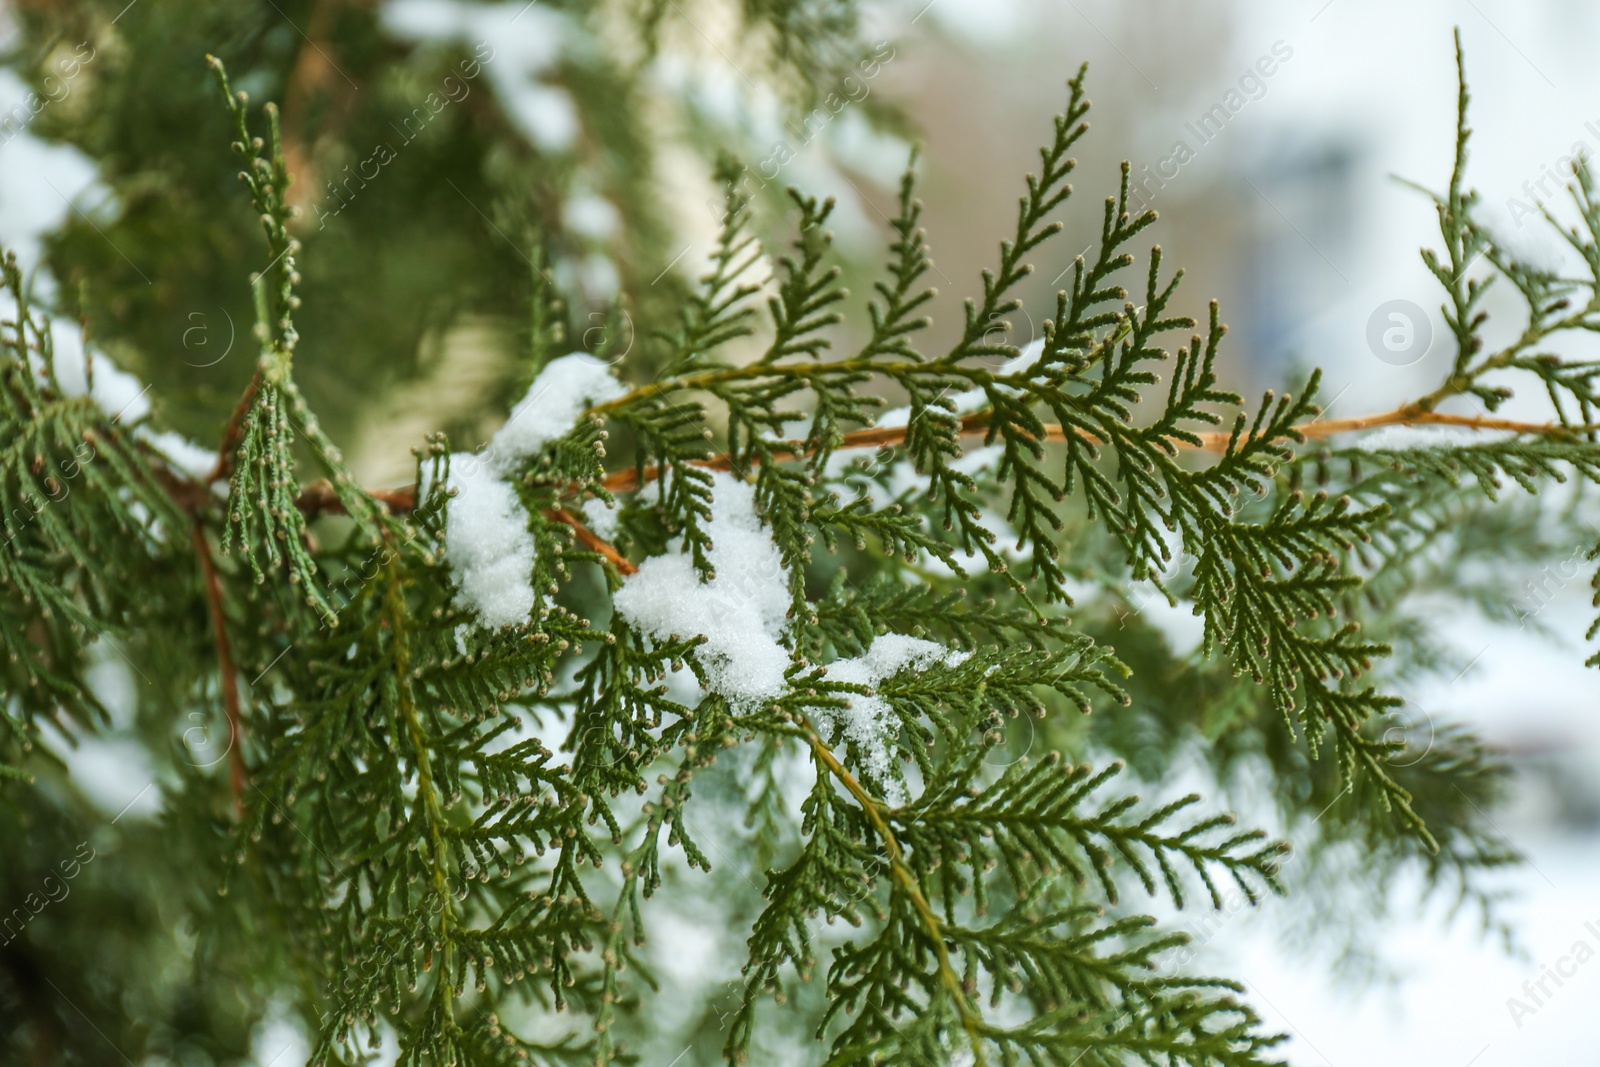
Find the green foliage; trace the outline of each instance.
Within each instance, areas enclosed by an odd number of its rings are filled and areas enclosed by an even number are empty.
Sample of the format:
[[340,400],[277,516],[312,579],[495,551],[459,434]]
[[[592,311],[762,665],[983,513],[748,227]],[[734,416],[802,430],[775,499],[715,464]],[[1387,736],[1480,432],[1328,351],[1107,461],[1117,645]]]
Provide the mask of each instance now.
[[301,301],[294,290],[300,279],[296,257],[302,245],[289,234],[291,211],[284,197],[291,179],[285,166],[277,108],[267,103],[268,138],[252,137],[248,122],[248,95],[231,89],[221,60],[207,57],[235,120],[234,152],[246,162],[238,177],[247,187],[267,238],[270,257],[266,270],[251,277],[256,311],[255,335],[262,346],[256,374],[241,401],[238,441],[225,441],[225,447],[236,446],[235,453],[222,456],[230,472],[228,522],[222,544],[225,551],[235,542],[244,548],[256,584],[267,581],[262,557],[269,567],[285,566],[291,583],[303,590],[304,601],[328,622],[334,621],[333,609],[322,590],[315,563],[305,545],[306,524],[300,508],[292,445],[299,429],[331,476],[340,503],[353,515],[378,525],[380,515],[356,486],[336,446],[324,436],[292,379],[292,359],[299,339],[292,316]]
[[0,496],[5,500],[5,547],[0,552],[0,638],[6,699],[0,718],[7,765],[0,775],[20,775],[18,754],[33,749],[35,720],[72,721],[85,729],[104,719],[104,708],[80,681],[86,665],[84,644],[103,638],[113,646],[126,637],[133,615],[142,613],[137,592],[113,576],[140,571],[173,555],[172,537],[187,525],[161,484],[161,474],[141,453],[115,411],[106,413],[85,392],[94,388],[93,367],[78,370],[83,386],[64,391],[56,351],[57,328],[33,307],[14,257],[4,261],[6,319],[0,329],[3,405],[0,409]]
[[[744,936],[730,1025],[690,1046],[763,1063],[789,1053],[783,1001],[831,1063],[1269,1064],[1278,1042],[1228,980],[1168,972],[1161,957],[1185,941],[1129,907],[1142,894],[1185,909],[1284,892],[1290,847],[1163,783],[1183,747],[1198,742],[1221,790],[1254,767],[1281,783],[1277,814],[1290,831],[1315,828],[1312,858],[1352,843],[1381,881],[1410,868],[1494,918],[1482,875],[1510,861],[1484,827],[1503,773],[1469,734],[1443,727],[1416,757],[1386,686],[1385,610],[1424,586],[1455,509],[1489,506],[1508,477],[1524,489],[1600,476],[1591,420],[1596,367],[1543,352],[1547,337],[1600,326],[1600,219],[1585,175],[1574,193],[1587,230],[1567,230],[1593,283],[1546,274],[1503,253],[1470,217],[1464,82],[1455,174],[1438,204],[1446,252],[1426,259],[1443,284],[1459,355],[1445,385],[1387,421],[1428,423],[1451,396],[1502,402],[1501,372],[1535,376],[1562,419],[1500,439],[1361,451],[1308,442],[1317,383],[1249,405],[1218,382],[1225,331],[1215,304],[1203,326],[1169,310],[1180,275],[1132,251],[1155,215],[1130,212],[1128,168],[1036,349],[994,340],[1038,249],[1057,232],[1089,106],[1080,69],[1019,202],[1017,219],[948,353],[925,354],[927,243],[909,170],[859,347],[835,356],[849,304],[826,228],[833,204],[792,192],[798,235],[766,279],[750,201],[729,165],[719,239],[699,287],[676,298],[619,368],[631,385],[531,456],[495,457],[535,551],[526,623],[486,628],[451,570],[467,462],[439,435],[422,442],[408,491],[362,490],[295,384],[301,257],[278,118],[256,139],[247,102],[215,63],[253,208],[267,237],[266,266],[251,278],[261,356],[212,474],[182,474],[144,431],[63,380],[53,332],[8,260],[1,490],[30,507],[0,556],[7,774],[0,813],[19,824],[53,818],[18,869],[48,867],[72,820],[69,782],[34,743],[45,721],[84,735],[108,719],[80,646],[85,631],[135,640],[155,678],[132,716],[159,768],[164,821],[207,895],[183,894],[200,946],[165,969],[153,1013],[212,1036],[214,1060],[247,1056],[240,1020],[280,997],[313,1034],[312,1064],[355,1063],[390,1041],[404,1064],[619,1062],[651,1046],[659,913],[714,886],[721,919]],[[782,691],[751,701],[718,690],[709,635],[724,619],[663,638],[613,606],[643,562],[680,550],[704,590],[720,534],[713,469],[754,484],[755,522],[783,562]],[[748,3],[784,63],[808,72],[838,59],[824,44],[853,25],[842,6]],[[1202,649],[1183,659],[1085,594],[1086,575],[1121,599],[1144,582],[1202,616]],[[1478,254],[1527,298],[1528,324],[1511,346],[1485,356]],[[175,753],[172,711],[222,707],[235,773]],[[525,384],[582,333],[561,298],[536,285]],[[233,1006],[195,1023],[168,1003],[217,961]],[[0,999],[28,1051],[49,1048],[52,1009]],[[132,1051],[163,1055],[173,1042],[141,1036],[96,994],[94,1010]],[[937,653],[884,667],[864,683],[859,665],[893,641]],[[23,950],[0,947],[12,991],[41,946],[30,926]],[[595,499],[619,508],[610,544],[576,517]],[[656,41],[660,5],[645,5],[640,34]],[[905,394],[905,410],[878,417],[885,389]],[[1019,723],[1048,743],[1016,753]],[[1123,756],[1143,782],[1115,788]]]
[[[1432,250],[1423,250],[1423,260],[1448,293],[1444,314],[1457,343],[1453,370],[1442,385],[1413,403],[1417,412],[1431,412],[1454,395],[1474,397],[1491,413],[1513,395],[1512,383],[1530,381],[1548,397],[1558,423],[1566,432],[1534,444],[1520,437],[1487,449],[1461,449],[1434,461],[1438,464],[1458,463],[1492,493],[1497,473],[1510,476],[1531,493],[1535,478],[1562,480],[1557,468],[1569,470],[1590,483],[1599,481],[1594,463],[1600,361],[1566,359],[1545,347],[1565,336],[1600,330],[1600,209],[1593,170],[1587,158],[1576,163],[1568,190],[1576,219],[1566,220],[1541,205],[1544,220],[1577,257],[1581,276],[1570,277],[1555,263],[1524,261],[1472,216],[1478,195],[1464,184],[1470,130],[1466,118],[1469,99],[1464,58],[1457,35],[1457,62],[1461,74],[1455,163],[1446,194],[1429,194],[1438,212],[1448,263]],[[1490,349],[1484,334],[1488,316],[1481,306],[1485,292],[1497,280],[1516,288],[1525,313],[1509,343]],[[1468,269],[1480,257],[1492,267],[1487,277],[1470,277]],[[1591,641],[1600,630],[1599,618],[1585,636]],[[1595,606],[1600,607],[1600,576],[1597,572]],[[1587,664],[1600,667],[1599,652]],[[1587,557],[1600,558],[1600,544]]]

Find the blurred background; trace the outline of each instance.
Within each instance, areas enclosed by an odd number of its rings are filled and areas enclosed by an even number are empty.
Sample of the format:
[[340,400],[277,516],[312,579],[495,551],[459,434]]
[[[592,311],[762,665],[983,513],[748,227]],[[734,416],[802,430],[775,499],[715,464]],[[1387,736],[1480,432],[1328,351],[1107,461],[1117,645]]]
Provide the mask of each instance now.
[[[852,273],[876,266],[910,146],[921,144],[921,188],[940,292],[935,338],[953,337],[961,304],[1014,221],[1015,201],[1072,72],[1089,61],[1093,132],[1082,150],[1067,233],[1044,250],[1010,330],[1022,344],[1051,311],[1062,273],[1099,232],[1100,204],[1128,159],[1138,198],[1162,214],[1154,237],[1188,274],[1182,309],[1198,316],[1215,296],[1231,329],[1226,375],[1246,392],[1298,382],[1318,365],[1330,416],[1382,411],[1436,384],[1450,361],[1437,290],[1416,250],[1438,239],[1429,201],[1398,178],[1441,190],[1450,176],[1456,101],[1452,28],[1460,27],[1473,95],[1471,181],[1483,194],[1483,217],[1509,245],[1557,257],[1529,216],[1560,199],[1554,172],[1577,152],[1600,152],[1600,7],[1575,0],[1205,0],[936,0],[865,8],[866,57],[808,49],[812,25],[770,42],[779,75],[741,63],[739,4],[654,4],[652,36],[607,29],[606,14],[546,3],[474,4],[435,0],[197,4],[11,2],[0,5],[0,237],[63,316],[86,318],[104,348],[151,383],[163,419],[209,445],[254,365],[246,277],[262,258],[201,57],[217,52],[252,96],[281,100],[305,243],[300,381],[363,477],[379,484],[408,480],[411,448],[433,429],[479,438],[519,390],[528,301],[546,278],[568,294],[582,347],[626,353],[706,263],[718,218],[714,157],[726,150],[751,169],[765,203],[788,184],[837,198],[837,243]],[[1600,960],[1578,964],[1529,1015],[1507,1007],[1581,941],[1600,949],[1600,676],[1583,668],[1589,573],[1571,565],[1578,543],[1532,549],[1526,570],[1501,582],[1527,598],[1467,609],[1443,599],[1430,619],[1449,655],[1399,684],[1426,720],[1467,722],[1513,760],[1517,797],[1494,826],[1527,862],[1501,879],[1521,945],[1513,953],[1400,882],[1384,916],[1344,915],[1379,951],[1361,967],[1339,966],[1274,903],[1192,933],[1218,972],[1245,977],[1268,1025],[1288,1031],[1295,1064],[1465,1066],[1597,1062]],[[290,1062],[296,1038],[287,1030],[256,1035],[257,1062]],[[112,814],[129,803],[116,774],[88,775],[85,787]],[[1545,419],[1541,397],[1520,395],[1502,414]],[[1149,612],[1179,645],[1187,618]],[[91,742],[75,759],[91,770],[113,762]]]

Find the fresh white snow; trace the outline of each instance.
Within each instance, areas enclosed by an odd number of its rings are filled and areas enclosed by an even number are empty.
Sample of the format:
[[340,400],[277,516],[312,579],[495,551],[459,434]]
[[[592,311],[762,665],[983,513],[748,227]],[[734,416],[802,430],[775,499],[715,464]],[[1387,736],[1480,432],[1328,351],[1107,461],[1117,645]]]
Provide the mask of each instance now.
[[[706,527],[713,544],[707,554],[715,574],[703,581],[681,544],[666,554],[645,560],[614,597],[614,607],[630,625],[659,640],[699,634],[705,637],[699,653],[711,689],[736,705],[747,707],[783,694],[790,655],[781,642],[789,609],[788,574],[778,549],[755,512],[754,487],[728,473],[713,472],[712,518]],[[870,688],[904,670],[962,663],[968,654],[923,639],[892,633],[879,636],[862,656],[836,661],[827,667],[827,679]],[[882,696],[851,693],[846,707],[817,709],[819,726],[841,727],[874,777],[885,779],[891,763],[889,740],[896,729],[891,708]]]
[[450,482],[456,493],[448,505],[446,527],[446,550],[462,601],[476,612],[486,627],[524,624],[535,603],[531,577],[537,551],[529,526],[529,518],[513,487],[477,456],[460,452],[451,458]]
[[489,450],[495,464],[502,470],[509,470],[519,460],[535,454],[548,444],[566,435],[589,406],[614,400],[626,394],[626,387],[613,376],[607,364],[585,353],[575,353],[552,361],[541,371],[525,395],[513,408],[507,421],[493,437]]
[[724,472],[713,472],[712,516],[706,528],[713,545],[707,554],[715,575],[704,582],[681,544],[666,554],[645,560],[614,597],[614,607],[632,626],[659,640],[701,634],[706,638],[698,654],[706,669],[710,688],[737,705],[748,706],[781,694],[790,655],[780,642],[789,606],[788,573],[779,551],[755,514],[754,487]]
[[[906,669],[924,670],[937,664],[956,666],[969,657],[966,652],[950,649],[934,642],[894,633],[878,636],[862,656],[834,662],[827,667],[827,679],[871,688]],[[864,766],[880,781],[886,778],[892,759],[889,742],[896,729],[893,712],[887,701],[875,693],[871,695],[849,694],[846,708],[818,708],[815,716],[824,727],[842,726],[845,735],[853,744]]]
[[117,367],[107,358],[99,354],[85,353],[78,328],[59,319],[51,322],[56,380],[62,393],[70,397],[88,396],[105,414],[124,424],[132,424],[146,417],[151,411],[148,390],[135,376]]
[[138,431],[140,437],[164,457],[174,469],[196,479],[203,479],[215,468],[218,457],[217,450],[203,447],[173,431],[148,431],[142,427]]
[[1470,446],[1493,443],[1503,438],[1504,434],[1488,431],[1477,431],[1460,427],[1396,426],[1382,428],[1359,439],[1358,446],[1365,451],[1402,451],[1425,448]]
[[520,461],[569,433],[589,405],[623,396],[626,388],[613,377],[607,364],[585,354],[575,353],[552,361],[545,367],[482,454],[458,453],[451,460],[451,487],[457,492],[447,507],[446,550],[462,602],[475,611],[487,627],[518,625],[525,622],[535,603],[531,578],[537,549],[529,527],[529,517],[507,478]]
[[597,497],[592,497],[584,502],[581,509],[584,522],[595,535],[608,542],[614,540],[618,532],[618,508]]

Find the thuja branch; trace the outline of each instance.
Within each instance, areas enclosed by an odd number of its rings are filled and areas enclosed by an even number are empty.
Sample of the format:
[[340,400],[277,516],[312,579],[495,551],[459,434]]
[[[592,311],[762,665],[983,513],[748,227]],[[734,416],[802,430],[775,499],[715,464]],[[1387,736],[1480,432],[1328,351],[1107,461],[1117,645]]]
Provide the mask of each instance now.
[[453,1021],[453,996],[449,984],[453,969],[455,946],[451,931],[454,914],[454,899],[447,880],[450,858],[444,811],[433,774],[430,751],[432,744],[420,720],[412,687],[410,641],[406,623],[408,612],[403,585],[404,578],[395,564],[388,577],[388,587],[385,593],[385,610],[392,633],[397,702],[401,727],[410,746],[418,783],[412,812],[422,818],[433,854],[430,866],[433,885],[439,904],[440,964],[435,995],[445,1018]]
[[[1299,423],[1292,429],[1304,439],[1320,439],[1340,434],[1393,426],[1443,426],[1554,437],[1575,436],[1600,431],[1600,425],[1569,426],[1556,423],[1535,423],[1480,416],[1453,415],[1423,410],[1412,404],[1386,412],[1363,416]],[[906,427],[874,427],[845,434],[835,451],[897,446],[906,440]],[[608,475],[603,486],[612,493],[634,491],[640,487],[640,474],[635,468]],[[966,436],[986,435],[991,426],[989,413],[981,412],[961,418],[961,433]],[[1226,451],[1232,433],[1219,431],[1197,434],[1201,441],[1200,450],[1219,453]],[[733,470],[736,466],[731,456],[725,453],[699,461],[692,461],[692,465],[715,470]],[[1046,424],[1043,440],[1057,444],[1066,440],[1069,432],[1058,424]],[[772,448],[773,458],[800,458],[813,453],[810,448]],[[653,481],[661,472],[655,465],[643,470],[643,481]],[[1083,431],[1073,433],[1078,439],[1098,443],[1098,438]],[[1193,450],[1197,447],[1182,440],[1172,442],[1179,450]]]
[[[1520,421],[1484,416],[1458,415],[1429,411],[1413,403],[1385,412],[1339,419],[1316,419],[1294,425],[1293,431],[1304,439],[1322,439],[1342,434],[1395,426],[1439,426],[1550,437],[1578,437],[1600,431],[1600,424],[1584,425]],[[905,442],[906,427],[872,427],[844,434],[835,451],[897,446]],[[320,481],[304,487],[297,500],[299,509],[309,517],[321,513],[341,514],[345,510],[329,482]],[[630,564],[564,509],[549,509],[548,517],[572,526],[584,545],[602,554],[625,574],[632,573]],[[641,472],[633,468],[611,473],[601,484],[612,493],[631,492],[660,476],[660,468],[651,464]],[[414,492],[410,486],[362,490],[395,513],[405,513],[415,506]],[[965,436],[985,435],[991,427],[989,412],[980,412],[962,417],[960,431]],[[1232,433],[1221,431],[1196,434],[1202,442],[1198,450],[1217,453],[1225,452]],[[689,464],[709,470],[735,470],[736,464],[731,454],[723,453]],[[799,446],[770,448],[769,455],[775,459],[801,458],[813,454],[814,449]],[[1069,432],[1058,424],[1046,424],[1042,440],[1053,443],[1065,442]],[[1180,450],[1196,450],[1196,446],[1182,440],[1171,442]],[[1076,438],[1098,444],[1095,436],[1077,430]],[[603,405],[593,410],[599,412],[613,405]]]
[[922,892],[917,878],[906,864],[898,841],[884,816],[881,804],[866,791],[821,738],[817,730],[803,713],[797,713],[798,721],[818,759],[855,799],[880,838],[894,878],[922,920],[934,949],[941,979],[959,1015],[972,1047],[975,1063],[981,1065],[986,1062],[982,1037],[984,1026],[981,1016],[968,1000],[962,982],[950,960],[942,923]]
[[1597,328],[1596,316],[1600,311],[1600,289],[1581,310],[1563,318],[1547,321],[1531,320],[1513,343],[1485,357],[1474,366],[1465,362],[1438,387],[1409,406],[1421,412],[1431,412],[1438,404],[1451,397],[1470,391],[1488,373],[1508,367],[1532,348],[1553,335],[1576,330],[1593,330]]

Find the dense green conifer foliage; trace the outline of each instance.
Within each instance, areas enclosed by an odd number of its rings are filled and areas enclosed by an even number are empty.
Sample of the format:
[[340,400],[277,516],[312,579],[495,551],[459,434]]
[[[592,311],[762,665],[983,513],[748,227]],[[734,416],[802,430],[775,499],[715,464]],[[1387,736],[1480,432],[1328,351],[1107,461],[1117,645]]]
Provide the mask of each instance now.
[[[1561,334],[1600,328],[1600,209],[1587,171],[1575,178],[1573,222],[1551,219],[1587,271],[1573,276],[1520,261],[1473,219],[1464,77],[1457,157],[1437,207],[1443,250],[1423,253],[1441,285],[1457,358],[1439,388],[1392,412],[1341,421],[1320,417],[1316,379],[1247,400],[1218,382],[1229,351],[1218,307],[1198,323],[1170,309],[1181,274],[1162,259],[1154,214],[1129,210],[1128,170],[1095,202],[1069,185],[1090,109],[1086,71],[1072,76],[993,267],[977,278],[955,344],[933,351],[922,340],[934,304],[913,160],[901,187],[884,268],[867,293],[847,293],[829,234],[831,203],[794,190],[782,217],[724,160],[719,239],[697,286],[637,284],[668,252],[658,206],[626,213],[619,289],[637,343],[585,332],[581,299],[542,269],[574,254],[539,198],[561,166],[464,118],[429,166],[471,166],[469,202],[495,184],[497,218],[428,255],[432,284],[531,325],[505,390],[515,404],[494,436],[418,439],[411,485],[362,486],[297,382],[334,381],[416,346],[405,265],[358,280],[316,266],[323,247],[337,265],[411,204],[413,172],[352,202],[358,228],[322,242],[292,184],[309,148],[258,91],[286,44],[207,5],[181,35],[214,34],[211,103],[172,166],[203,189],[201,200],[136,188],[144,149],[124,147],[116,109],[76,129],[124,200],[114,233],[165,268],[152,289],[81,252],[77,222],[51,240],[59,286],[45,295],[8,259],[0,346],[0,484],[8,511],[0,593],[2,835],[0,1045],[10,1063],[139,1061],[245,1063],[252,1028],[271,1013],[303,1026],[314,1063],[354,1063],[383,1045],[404,1064],[618,1063],[682,1040],[693,1062],[1251,1065],[1278,1061],[1277,1044],[1239,983],[1193,971],[1180,934],[1144,913],[1281,895],[1299,868],[1335,851],[1361,858],[1349,884],[1381,885],[1409,869],[1498,922],[1487,871],[1512,859],[1485,821],[1503,788],[1503,769],[1466,731],[1410,720],[1390,683],[1434,654],[1404,606],[1470,556],[1506,550],[1481,530],[1536,521],[1501,491],[1600,481],[1594,363],[1559,355]],[[167,415],[117,363],[147,371],[161,394],[150,323],[191,283],[249,315],[257,360],[231,403]],[[848,4],[746,3],[744,15],[774,77],[811,91],[864,54]],[[1032,260],[1072,210],[1096,213],[1100,240],[1073,265],[1037,342],[1023,349],[994,334]],[[67,739],[110,730],[138,748],[159,815],[103,818],[59,758]],[[658,974],[675,924],[705,900],[741,946],[711,998],[687,1006]],[[648,142],[629,66],[605,54],[574,53],[565,72],[595,126],[613,151]],[[1205,630],[1196,652],[1177,655],[1134,607],[1147,594],[1191,606]],[[151,13],[105,61],[129,110],[149,40],[179,16]],[[374,29],[318,29],[374,87],[395,62]],[[1482,307],[1491,280],[1522,295],[1527,319],[1495,342]],[[1560,420],[1514,424],[1492,414],[1516,387],[1546,390]],[[651,170],[609,160],[618,200],[651,205]],[[237,252],[237,274],[213,279],[178,247],[195,240]],[[170,437],[234,409],[197,464]],[[663,5],[644,5],[627,24],[642,55],[655,48]],[[68,316],[116,324],[88,366]],[[1579,528],[1587,494],[1564,492],[1537,520]],[[243,186],[226,209],[209,200],[230,147]],[[346,322],[332,300],[306,314],[318,286],[353,289]],[[1230,793],[1288,838],[1234,824]],[[1205,772],[1209,796],[1172,788],[1181,767]],[[107,42],[99,6],[67,6]],[[397,321],[367,330],[376,291]],[[1445,413],[1463,395],[1490,414]],[[263,241],[238,232],[245,202]],[[786,248],[755,234],[791,228]]]

